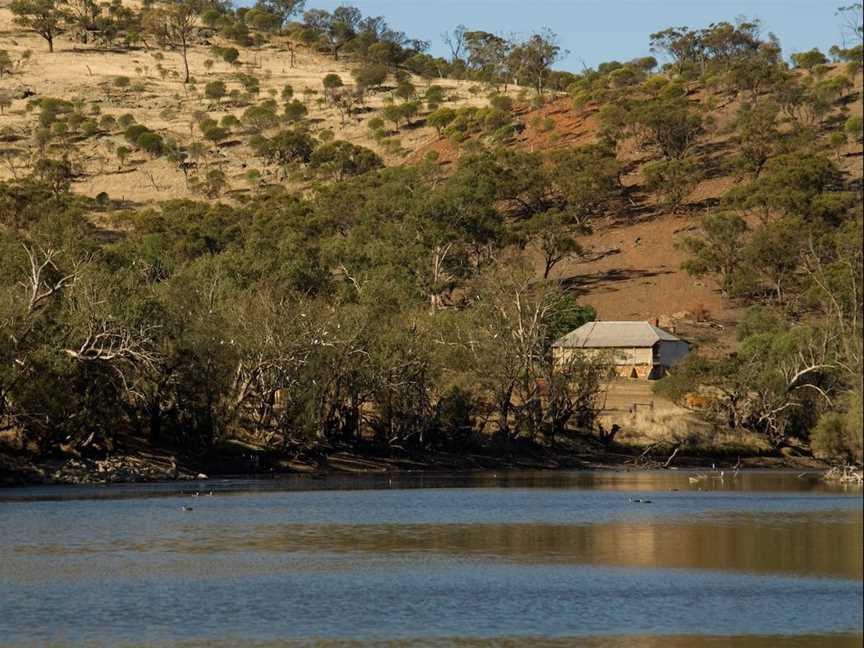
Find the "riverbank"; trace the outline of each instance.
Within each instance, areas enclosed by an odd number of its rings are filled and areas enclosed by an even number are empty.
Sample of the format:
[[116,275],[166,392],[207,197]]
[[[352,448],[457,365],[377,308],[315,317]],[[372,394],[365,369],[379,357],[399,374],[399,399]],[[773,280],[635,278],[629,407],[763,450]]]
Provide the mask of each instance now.
[[359,474],[425,472],[468,472],[490,470],[597,470],[698,469],[733,470],[736,465],[743,469],[794,469],[810,471],[827,471],[831,465],[813,457],[789,455],[736,457],[730,456],[689,455],[685,452],[658,452],[647,449],[622,447],[611,449],[598,446],[566,452],[539,447],[517,453],[485,454],[434,452],[390,454],[340,449],[327,453],[285,456],[250,451],[215,454],[193,461],[167,452],[140,452],[132,454],[117,454],[100,459],[81,457],[54,458],[37,461],[25,457],[0,453],[0,487],[45,484],[97,484],[200,480],[218,476],[249,477],[276,476],[284,474]]

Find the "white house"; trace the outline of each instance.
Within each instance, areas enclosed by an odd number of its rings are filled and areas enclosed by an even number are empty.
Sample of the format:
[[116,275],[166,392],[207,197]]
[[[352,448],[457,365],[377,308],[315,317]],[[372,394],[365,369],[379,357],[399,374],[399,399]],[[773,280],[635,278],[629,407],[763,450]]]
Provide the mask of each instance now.
[[654,379],[662,377],[668,369],[682,360],[689,352],[689,345],[678,337],[646,321],[596,321],[587,323],[556,340],[552,346],[554,362],[559,365],[565,363],[575,354],[592,355],[606,354],[619,375],[630,378]]

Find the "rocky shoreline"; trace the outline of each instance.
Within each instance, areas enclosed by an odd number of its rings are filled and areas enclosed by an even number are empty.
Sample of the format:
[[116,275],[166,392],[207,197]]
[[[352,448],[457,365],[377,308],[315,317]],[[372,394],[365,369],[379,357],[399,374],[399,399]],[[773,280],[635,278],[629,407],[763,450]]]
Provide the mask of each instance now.
[[208,475],[138,456],[121,455],[99,460],[80,458],[59,459],[35,462],[23,458],[0,455],[0,486],[67,484],[94,484],[147,482],[202,479]]
[[174,460],[132,455],[117,455],[101,460],[76,457],[35,462],[22,458],[0,454],[0,486],[95,484],[130,483],[201,480],[213,475],[240,477],[260,477],[284,474],[354,474],[400,472],[463,472],[491,469],[569,469],[585,467],[583,463],[572,458],[562,457],[544,460],[525,458],[516,460],[482,456],[458,458],[452,457],[438,457],[420,461],[409,458],[371,457],[344,452],[336,452],[318,461],[281,458],[256,466],[257,462],[241,463],[225,458],[195,467],[179,464]]
[[[35,485],[105,484],[201,480],[213,475],[251,478],[305,473],[320,474],[357,474],[399,472],[467,472],[487,470],[647,470],[673,467],[638,455],[601,451],[586,454],[534,453],[525,456],[461,455],[439,453],[415,457],[395,457],[359,454],[345,451],[340,451],[314,458],[269,457],[263,462],[260,457],[248,457],[246,461],[237,461],[237,457],[217,457],[205,462],[192,463],[180,461],[173,455],[144,453],[115,455],[102,459],[71,457],[34,461],[24,457],[0,453],[0,487]],[[831,466],[813,457],[752,457],[739,460],[739,467],[753,469],[797,469],[811,471],[828,471]],[[677,456],[674,468],[695,469],[717,466],[732,467],[727,458]]]

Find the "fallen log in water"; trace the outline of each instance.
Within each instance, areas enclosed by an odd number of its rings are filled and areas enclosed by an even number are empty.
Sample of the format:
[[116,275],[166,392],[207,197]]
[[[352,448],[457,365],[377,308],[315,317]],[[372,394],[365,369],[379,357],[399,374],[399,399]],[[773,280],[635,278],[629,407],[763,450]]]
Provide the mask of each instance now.
[[347,472],[356,473],[379,472],[387,472],[391,469],[381,462],[366,459],[345,453],[338,453],[327,457],[327,466],[332,469]]

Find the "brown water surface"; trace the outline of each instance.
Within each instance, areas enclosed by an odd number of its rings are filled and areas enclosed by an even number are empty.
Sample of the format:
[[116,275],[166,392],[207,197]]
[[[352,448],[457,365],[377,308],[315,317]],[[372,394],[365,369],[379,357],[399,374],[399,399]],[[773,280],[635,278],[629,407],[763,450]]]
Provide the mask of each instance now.
[[175,484],[97,488],[54,487],[2,491],[0,501],[0,645],[249,646],[344,645],[664,647],[693,646],[861,646],[862,620],[862,492],[828,486],[815,476],[790,473],[701,474],[665,472],[518,473],[262,481],[210,481],[189,487]]

